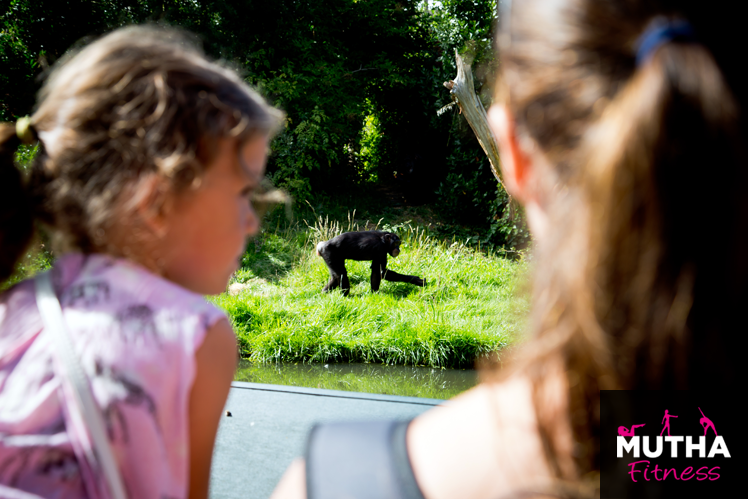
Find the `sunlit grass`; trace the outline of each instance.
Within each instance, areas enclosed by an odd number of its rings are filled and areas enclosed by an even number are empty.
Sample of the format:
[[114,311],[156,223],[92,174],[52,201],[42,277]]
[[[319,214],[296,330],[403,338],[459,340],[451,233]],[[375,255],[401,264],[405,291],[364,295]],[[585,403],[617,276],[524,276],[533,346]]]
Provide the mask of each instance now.
[[[370,292],[370,262],[347,261],[351,290],[346,298],[338,291],[324,294],[320,292],[329,277],[325,263],[315,253],[315,243],[345,231],[372,228],[380,224],[358,224],[352,213],[345,222],[319,218],[313,224],[297,223],[290,227],[271,227],[249,244],[241,268],[232,279],[232,285],[243,288],[235,295],[225,293],[209,299],[228,312],[238,337],[241,356],[254,362],[356,362],[443,367],[472,367],[479,356],[501,350],[518,338],[528,306],[527,297],[519,291],[528,265],[522,258],[509,259],[468,246],[457,241],[443,241],[430,236],[421,228],[408,223],[378,228],[397,232],[402,239],[401,254],[396,258],[389,258],[388,267],[400,273],[420,276],[427,280],[427,287],[382,281],[379,292]],[[30,254],[18,264],[17,273],[0,285],[1,290],[50,266],[53,257],[40,246],[41,250]]]
[[428,285],[423,288],[404,283],[382,282],[379,292],[371,293],[369,281],[369,262],[347,261],[351,289],[350,296],[344,298],[340,292],[320,293],[329,276],[325,264],[314,252],[315,243],[345,230],[360,228],[350,218],[347,222],[337,223],[319,219],[312,225],[270,230],[249,246],[242,268],[233,279],[244,287],[237,295],[223,294],[211,299],[229,313],[238,337],[242,356],[256,362],[282,361],[305,362],[362,362],[440,367],[472,367],[479,356],[502,349],[516,338],[527,308],[527,300],[517,290],[527,267],[525,262],[483,252],[456,242],[439,241],[407,223],[381,229],[397,231],[403,241],[399,258],[389,258],[388,267],[398,272],[427,278]]

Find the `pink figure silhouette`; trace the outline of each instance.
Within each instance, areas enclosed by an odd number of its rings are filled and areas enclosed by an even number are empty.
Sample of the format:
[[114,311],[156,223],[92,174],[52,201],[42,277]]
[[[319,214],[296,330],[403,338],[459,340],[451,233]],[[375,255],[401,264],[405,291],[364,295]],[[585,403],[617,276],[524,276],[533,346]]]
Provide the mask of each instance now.
[[699,406],[699,409],[702,415],[702,418],[700,418],[700,423],[704,429],[704,436],[706,436],[708,429],[711,428],[716,436],[717,436],[716,430],[714,425],[712,421],[704,415],[702,410],[701,410]]
[[645,424],[640,424],[642,425],[632,425],[631,429],[629,430],[624,426],[619,426],[618,429],[618,435],[625,437],[634,436],[635,428],[645,426]]
[[670,418],[676,418],[679,416],[675,416],[668,413],[668,410],[665,410],[665,414],[663,418],[662,422],[664,422],[664,426],[660,434],[661,436],[663,433],[667,428],[668,436],[670,436]]

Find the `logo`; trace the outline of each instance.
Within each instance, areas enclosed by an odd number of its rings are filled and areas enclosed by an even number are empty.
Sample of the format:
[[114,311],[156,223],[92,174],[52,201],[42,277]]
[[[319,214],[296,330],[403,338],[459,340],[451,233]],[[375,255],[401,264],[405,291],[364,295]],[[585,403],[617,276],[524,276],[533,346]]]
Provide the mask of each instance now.
[[[717,435],[713,423],[702,414],[700,422],[704,428],[704,435],[697,438],[698,442],[694,443],[692,436],[672,436],[670,432],[671,428],[671,419],[679,416],[670,414],[666,408],[662,421],[663,427],[659,436],[655,437],[655,450],[651,449],[651,442],[649,436],[639,437],[634,435],[634,429],[646,425],[633,425],[630,431],[623,426],[619,426],[617,441],[617,458],[625,458],[627,454],[638,459],[641,455],[640,448],[646,457],[654,460],[662,456],[664,446],[663,441],[670,446],[670,456],[677,459],[679,452],[679,445],[685,441],[685,458],[692,458],[697,450],[699,458],[704,458],[706,447],[706,433],[709,428],[713,429],[716,438],[712,442],[707,459],[720,455],[727,458],[731,457],[723,437]],[[718,471],[720,466],[705,465],[696,470],[691,466],[687,467],[679,474],[676,468],[661,469],[656,462],[651,473],[655,480],[667,480],[670,475],[676,480],[690,480],[694,478],[699,481],[708,480],[716,480],[720,478]],[[648,474],[652,461],[646,459],[629,463],[631,480],[636,482],[638,473],[643,474],[643,479],[649,481]],[[667,436],[662,436],[667,430]]]
[[732,454],[733,449],[743,452],[733,429],[733,418],[741,411],[736,407],[739,402],[735,397],[702,396],[688,392],[646,392],[602,391],[601,396],[601,498],[694,497],[719,497],[742,482],[742,471]]

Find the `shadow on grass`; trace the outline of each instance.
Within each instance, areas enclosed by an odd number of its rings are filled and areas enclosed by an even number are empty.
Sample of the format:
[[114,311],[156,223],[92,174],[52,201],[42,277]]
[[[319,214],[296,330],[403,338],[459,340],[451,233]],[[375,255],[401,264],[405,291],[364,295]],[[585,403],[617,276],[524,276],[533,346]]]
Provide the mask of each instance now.
[[[410,296],[419,292],[421,288],[417,286],[410,284],[399,283],[397,284],[391,284],[391,288],[386,290],[387,294],[388,294],[398,299],[404,299],[410,297]],[[380,288],[380,294],[382,291]]]
[[305,252],[303,246],[296,244],[293,239],[281,234],[269,233],[264,233],[252,239],[248,243],[244,254],[242,258],[241,267],[237,272],[234,279],[235,282],[245,282],[253,278],[260,278],[276,284],[300,263]]
[[[356,285],[364,281],[359,281],[359,283],[355,283],[351,280],[351,288],[350,293],[348,296],[349,299],[358,298],[363,299],[373,294],[377,294],[386,296],[390,296],[399,300],[407,298],[419,292],[419,287],[413,285],[403,284],[381,284],[379,291],[371,291],[369,287],[364,290],[360,288],[356,289]],[[336,289],[330,293],[342,293],[341,289]]]

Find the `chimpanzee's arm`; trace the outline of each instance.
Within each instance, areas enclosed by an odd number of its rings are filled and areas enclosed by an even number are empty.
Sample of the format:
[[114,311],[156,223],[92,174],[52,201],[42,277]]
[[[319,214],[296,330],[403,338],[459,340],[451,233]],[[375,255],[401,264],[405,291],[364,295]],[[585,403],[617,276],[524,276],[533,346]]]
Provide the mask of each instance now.
[[400,274],[392,270],[386,269],[383,273],[384,279],[391,282],[405,282],[419,286],[424,286],[427,280],[417,277],[418,276]]
[[[380,274],[376,271],[381,269],[381,277],[390,282],[404,282],[420,286],[424,286],[426,281],[416,276],[400,274],[392,270],[387,269],[387,256],[386,252],[380,265],[376,265],[376,270],[375,267],[376,261],[372,262],[372,290],[378,290],[380,281]],[[375,281],[374,279],[375,273],[377,273],[376,286],[374,285]]]
[[381,257],[372,261],[371,268],[372,271],[371,276],[371,287],[372,291],[377,291],[379,290],[382,274],[382,273],[386,272],[387,257],[387,253],[385,251]]

